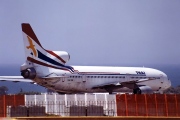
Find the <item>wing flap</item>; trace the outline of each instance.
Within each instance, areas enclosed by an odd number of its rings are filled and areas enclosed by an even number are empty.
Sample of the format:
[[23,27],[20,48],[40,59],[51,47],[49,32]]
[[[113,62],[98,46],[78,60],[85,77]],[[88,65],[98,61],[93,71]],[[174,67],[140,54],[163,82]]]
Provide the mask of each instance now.
[[146,79],[141,79],[133,81],[133,80],[125,82],[128,83],[139,83],[148,81],[155,80],[155,78],[148,78]]
[[121,87],[121,84],[118,82],[112,82],[114,83],[110,83],[98,85],[93,87],[92,89],[95,89],[100,88],[101,89],[110,87],[117,86]]
[[51,80],[63,78],[67,78],[69,76],[51,76],[49,77],[41,77],[41,79]]
[[116,82],[104,84],[98,85],[93,87],[92,89],[98,89],[96,88],[104,89],[102,88],[114,87],[112,86],[117,87],[128,87],[130,84],[133,85],[133,88],[135,84],[148,81],[152,80],[156,80],[153,78],[147,78],[149,79],[144,79],[134,80],[122,82]]

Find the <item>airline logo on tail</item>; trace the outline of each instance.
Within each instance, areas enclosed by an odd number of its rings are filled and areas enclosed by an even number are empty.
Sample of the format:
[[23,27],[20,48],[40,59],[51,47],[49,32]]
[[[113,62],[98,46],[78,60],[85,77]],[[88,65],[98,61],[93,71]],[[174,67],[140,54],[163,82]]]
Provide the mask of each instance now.
[[31,49],[33,52],[33,54],[36,58],[37,56],[37,52],[35,48],[35,44],[34,46],[32,39],[28,36],[27,37],[29,42],[29,46],[26,46],[27,49]]
[[27,60],[28,60],[34,63],[44,66],[52,68],[64,70],[68,71],[72,73],[74,72],[74,69],[70,66],[63,65],[65,64],[65,62],[62,58],[52,51],[47,50],[43,48],[35,34],[30,25],[31,24],[23,23],[22,26],[22,30],[25,36],[24,35],[25,40],[24,38],[25,44],[25,49],[29,51],[30,49],[31,53],[30,54],[36,57],[34,58],[31,57],[33,56],[29,56],[29,52],[27,52]]

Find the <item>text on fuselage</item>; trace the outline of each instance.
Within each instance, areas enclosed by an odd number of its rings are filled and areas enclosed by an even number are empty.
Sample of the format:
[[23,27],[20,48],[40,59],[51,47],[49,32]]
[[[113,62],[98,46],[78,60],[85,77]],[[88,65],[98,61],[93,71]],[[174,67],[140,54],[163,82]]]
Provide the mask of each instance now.
[[140,75],[144,74],[143,75],[147,74],[143,71],[136,71],[137,74],[142,74]]

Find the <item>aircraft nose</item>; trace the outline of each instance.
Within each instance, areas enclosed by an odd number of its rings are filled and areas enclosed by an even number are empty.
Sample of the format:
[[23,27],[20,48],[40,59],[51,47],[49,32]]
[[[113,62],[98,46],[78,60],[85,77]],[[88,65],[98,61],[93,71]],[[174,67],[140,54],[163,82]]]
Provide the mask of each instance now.
[[171,87],[171,82],[168,78],[165,83],[165,89],[169,89],[167,88]]

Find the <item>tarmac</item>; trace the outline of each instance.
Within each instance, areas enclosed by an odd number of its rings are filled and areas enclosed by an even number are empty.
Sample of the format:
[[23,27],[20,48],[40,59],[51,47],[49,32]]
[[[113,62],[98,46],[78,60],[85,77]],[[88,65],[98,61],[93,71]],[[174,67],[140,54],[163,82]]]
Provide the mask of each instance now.
[[73,119],[78,120],[179,120],[180,118],[180,117],[158,117],[154,116],[156,117],[150,116],[152,117],[140,116],[131,116],[123,117],[125,116],[111,117],[101,117],[95,116],[97,117],[24,117],[10,118],[6,118],[1,120],[75,120]]

